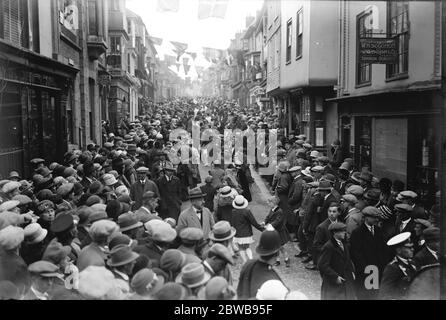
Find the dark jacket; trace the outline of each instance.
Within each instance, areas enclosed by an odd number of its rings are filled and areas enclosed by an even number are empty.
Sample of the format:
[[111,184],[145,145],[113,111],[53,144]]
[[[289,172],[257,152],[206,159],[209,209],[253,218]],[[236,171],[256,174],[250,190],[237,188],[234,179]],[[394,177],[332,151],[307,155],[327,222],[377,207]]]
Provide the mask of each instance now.
[[232,219],[232,212],[233,208],[232,205],[233,197],[222,197],[220,196],[217,201],[216,216],[217,220],[219,221],[223,220],[227,221],[231,223]]
[[418,270],[419,270],[423,267],[434,264],[439,263],[438,256],[437,254],[437,258],[430,252],[425,244],[419,252],[415,255],[413,259],[413,263],[417,266]]
[[353,231],[350,238],[351,250],[351,256],[356,269],[358,278],[365,278],[364,271],[367,265],[376,265],[378,268],[381,274],[385,266],[389,260],[389,255],[387,247],[383,237],[382,230],[378,227],[374,225],[374,234],[373,236],[364,223],[362,225]]
[[294,210],[299,209],[302,203],[303,197],[303,180],[300,175],[295,177],[292,182],[289,190],[288,197],[289,213],[287,218],[287,222],[291,225],[298,225],[299,221],[299,215],[293,213]]
[[280,277],[273,268],[266,263],[257,259],[253,259],[246,262],[241,271],[240,275],[237,289],[237,293],[238,299],[247,299],[255,297],[259,288],[261,287],[263,283],[269,280],[278,280],[283,282]]
[[135,210],[139,209],[142,205],[142,198],[144,193],[148,191],[151,191],[155,193],[156,197],[160,198],[160,194],[158,188],[158,187],[155,182],[147,178],[146,179],[145,183],[143,186],[139,180],[138,179],[135,183],[131,185],[130,190],[130,198],[135,202],[133,205],[132,209]]
[[253,226],[260,231],[263,231],[263,227],[257,222],[252,213],[248,208],[244,209],[233,209],[232,214],[231,224],[236,230],[235,237],[239,238],[248,237],[253,236],[252,227]]
[[313,261],[317,264],[318,259],[323,246],[324,246],[327,241],[331,238],[331,234],[329,230],[328,232],[328,227],[330,226],[331,222],[328,218],[325,220],[316,227],[315,235],[313,241]]
[[241,187],[243,191],[242,194],[250,203],[252,201],[252,197],[250,189],[250,185],[253,181],[251,175],[249,167],[242,167],[241,169],[237,170],[237,177]]
[[18,256],[15,252],[7,251],[0,249],[0,281],[10,281],[19,288],[20,292],[25,292],[29,288],[31,284],[31,280],[27,265],[22,257]]
[[313,233],[315,232],[317,226],[319,225],[320,221],[320,216],[324,202],[324,197],[320,193],[316,191],[311,198],[310,201],[307,211],[305,214],[303,228],[306,232]]
[[278,207],[273,210],[272,208],[269,213],[265,219],[265,225],[270,224],[274,227],[275,230],[279,233],[281,240],[281,244],[283,245],[290,241],[290,239],[291,239],[285,224],[286,220],[286,218],[282,210]]
[[396,257],[385,267],[380,285],[380,289],[379,296],[381,300],[400,300],[405,298],[407,291],[411,282],[415,276],[417,272],[416,266],[412,264],[406,264],[401,260],[397,257]]
[[29,244],[25,242],[22,245],[20,249],[20,255],[23,259],[27,265],[29,265],[37,261],[41,260],[48,243],[48,240],[45,239],[44,241],[34,244]]
[[210,184],[206,184],[200,187],[200,188],[203,194],[204,193],[205,194],[204,201],[205,199],[204,206],[207,208],[212,212],[214,211],[214,198],[216,193],[216,189]]
[[147,241],[146,243],[139,245],[135,247],[134,251],[140,254],[146,255],[148,257],[150,261],[151,267],[159,267],[161,257],[164,252],[164,251],[159,248],[151,241]]
[[173,218],[177,221],[181,210],[181,206],[182,202],[181,197],[182,189],[180,181],[177,177],[173,176],[168,183],[166,176],[164,176],[157,180],[157,185],[159,190],[160,196],[159,211],[161,218],[165,219],[165,218],[169,217]]
[[[344,243],[344,251],[340,248],[335,239],[331,237],[322,248],[318,264],[318,268],[322,277],[321,300],[350,300],[355,299],[353,276],[354,271],[354,267],[349,254],[349,249],[346,243]],[[340,276],[346,280],[341,284],[337,284],[336,280]]]

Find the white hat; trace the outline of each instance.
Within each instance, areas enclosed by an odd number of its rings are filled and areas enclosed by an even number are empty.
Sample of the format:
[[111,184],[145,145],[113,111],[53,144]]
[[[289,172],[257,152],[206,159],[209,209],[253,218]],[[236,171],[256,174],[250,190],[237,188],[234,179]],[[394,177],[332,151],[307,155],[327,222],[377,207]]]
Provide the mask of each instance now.
[[247,199],[246,199],[241,195],[237,195],[234,199],[232,203],[233,208],[238,209],[246,209],[244,208],[248,207],[248,203]]
[[10,225],[1,230],[0,231],[0,247],[7,251],[12,250],[16,248],[23,242],[24,238],[24,231],[22,228]]
[[3,186],[2,191],[5,193],[9,193],[20,187],[21,187],[21,183],[15,181],[12,181],[8,182]]
[[115,283],[115,278],[112,272],[101,266],[89,266],[79,273],[79,286],[78,291],[84,298],[89,299],[106,299],[115,289],[116,281]]
[[109,236],[113,234],[114,233],[119,231],[119,227],[114,221],[106,220],[99,220],[94,222],[93,223],[89,229],[89,233],[92,238],[96,236]]
[[24,237],[27,243],[34,244],[34,243],[38,243],[44,240],[48,232],[49,231],[43,228],[42,228],[40,224],[36,223],[31,223],[24,228]]
[[16,200],[10,200],[3,202],[0,206],[0,212],[9,211],[10,211],[15,208],[20,204],[20,201]]
[[287,295],[289,291],[280,280],[269,280],[265,282],[264,282],[260,288],[258,290],[256,295],[256,299],[261,300],[285,300],[286,296]]
[[398,234],[390,239],[387,243],[387,246],[393,246],[404,243],[406,241],[410,238],[411,234],[411,232],[404,232],[399,234]]
[[113,185],[117,183],[117,181],[114,175],[109,173],[107,175],[106,173],[103,177],[104,184],[107,186],[109,186]]
[[163,135],[159,133],[156,135],[156,139],[163,139]]
[[117,194],[122,195],[124,194],[129,195],[129,191],[127,187],[123,185],[119,186],[115,189],[115,190]]

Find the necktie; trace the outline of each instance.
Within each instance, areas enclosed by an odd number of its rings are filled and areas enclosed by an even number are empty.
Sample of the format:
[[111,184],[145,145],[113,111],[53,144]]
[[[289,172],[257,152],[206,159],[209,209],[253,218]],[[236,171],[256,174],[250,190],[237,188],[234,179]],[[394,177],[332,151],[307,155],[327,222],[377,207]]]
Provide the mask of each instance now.
[[374,234],[374,226],[371,226],[370,230],[372,234],[373,236]]
[[202,210],[197,210],[197,216],[200,222],[201,227],[202,225]]

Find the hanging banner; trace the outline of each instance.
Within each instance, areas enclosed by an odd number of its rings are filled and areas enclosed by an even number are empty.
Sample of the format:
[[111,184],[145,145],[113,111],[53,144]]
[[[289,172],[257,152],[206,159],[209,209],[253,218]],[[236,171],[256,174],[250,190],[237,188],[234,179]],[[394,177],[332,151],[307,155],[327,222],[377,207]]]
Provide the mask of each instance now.
[[359,63],[384,64],[393,64],[398,63],[398,43],[396,38],[359,38]]

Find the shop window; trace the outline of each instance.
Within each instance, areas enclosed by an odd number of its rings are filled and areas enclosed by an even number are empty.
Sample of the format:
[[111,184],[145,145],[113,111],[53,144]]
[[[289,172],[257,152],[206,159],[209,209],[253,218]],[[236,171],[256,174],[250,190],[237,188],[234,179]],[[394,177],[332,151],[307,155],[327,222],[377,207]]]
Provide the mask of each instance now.
[[365,27],[367,21],[371,18],[372,12],[365,13],[365,12],[357,16],[357,53],[356,60],[357,58],[356,67],[356,84],[359,85],[370,84],[372,75],[372,64],[368,63],[363,63],[359,62],[359,39],[362,38],[372,37],[372,30]]
[[391,78],[407,74],[408,70],[409,35],[409,1],[392,1],[387,3],[388,22],[387,27],[389,37],[395,37],[398,42],[398,62],[395,64],[391,64],[387,65],[386,72],[387,78]]

